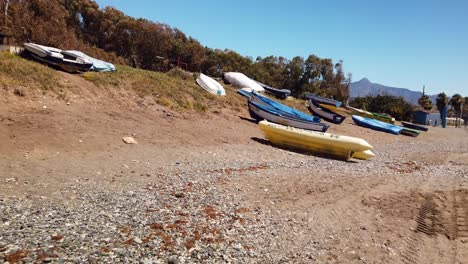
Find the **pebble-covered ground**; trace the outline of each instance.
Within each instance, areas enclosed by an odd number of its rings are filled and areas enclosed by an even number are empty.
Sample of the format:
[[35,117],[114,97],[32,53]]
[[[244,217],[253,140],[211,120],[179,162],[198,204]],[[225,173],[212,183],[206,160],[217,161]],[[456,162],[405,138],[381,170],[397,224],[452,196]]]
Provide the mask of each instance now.
[[[120,148],[105,147],[70,153],[62,149],[49,149],[42,145],[16,155],[2,154],[0,165],[0,263],[35,262],[76,263],[468,263],[468,237],[466,221],[468,217],[468,130],[434,128],[416,139],[377,132],[370,133],[345,123],[356,136],[360,133],[374,145],[377,157],[371,160],[347,162],[279,149],[260,139],[262,134],[248,135],[257,127],[248,123],[249,129],[236,136],[247,139],[232,143],[219,140],[216,145],[187,144],[189,138],[183,138],[184,143],[168,146],[158,142],[149,143],[137,135],[138,145],[126,145],[120,142]],[[244,121],[237,121],[229,133],[237,134]],[[84,136],[79,139],[86,142],[89,138]]]

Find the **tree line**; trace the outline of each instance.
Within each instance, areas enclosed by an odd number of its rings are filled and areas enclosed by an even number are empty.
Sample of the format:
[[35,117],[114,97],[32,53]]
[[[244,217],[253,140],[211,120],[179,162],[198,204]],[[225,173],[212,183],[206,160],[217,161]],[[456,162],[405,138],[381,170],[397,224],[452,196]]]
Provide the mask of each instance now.
[[139,68],[156,71],[167,71],[180,62],[185,62],[189,71],[205,73],[220,78],[224,72],[239,71],[256,80],[278,88],[289,89],[295,97],[302,97],[306,91],[344,101],[348,98],[350,78],[344,75],[342,61],[335,63],[330,59],[310,55],[306,58],[299,56],[290,59],[280,56],[257,57],[255,60],[251,57],[241,55],[230,49],[214,49],[204,46],[197,40],[166,24],[153,22],[145,19],[131,17],[112,7],[100,8],[97,3],[91,0],[11,0],[0,3],[1,10],[0,21],[4,21],[4,28],[8,28],[17,43],[30,42],[66,49],[78,49],[90,55],[116,63],[128,64]]

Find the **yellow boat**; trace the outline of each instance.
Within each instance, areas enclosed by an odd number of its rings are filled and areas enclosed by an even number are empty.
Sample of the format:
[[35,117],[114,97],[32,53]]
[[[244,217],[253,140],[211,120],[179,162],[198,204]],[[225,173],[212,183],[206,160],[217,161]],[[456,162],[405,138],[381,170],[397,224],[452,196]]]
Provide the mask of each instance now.
[[[278,145],[290,147],[297,149],[323,154],[346,160],[348,160],[357,154],[356,153],[364,152],[373,148],[368,142],[363,139],[359,138],[312,131],[289,127],[269,122],[265,120],[259,123],[259,127],[264,133],[267,139],[273,143]],[[362,157],[366,154],[358,154],[358,157]]]
[[335,113],[337,113],[347,115],[351,115],[351,113],[350,111],[346,109],[341,107],[339,108],[335,106],[324,104],[319,104],[320,107],[323,108],[327,109]]
[[359,152],[355,152],[353,156],[351,157],[353,158],[361,160],[366,160],[375,157],[375,155],[371,150],[367,150],[365,151]]

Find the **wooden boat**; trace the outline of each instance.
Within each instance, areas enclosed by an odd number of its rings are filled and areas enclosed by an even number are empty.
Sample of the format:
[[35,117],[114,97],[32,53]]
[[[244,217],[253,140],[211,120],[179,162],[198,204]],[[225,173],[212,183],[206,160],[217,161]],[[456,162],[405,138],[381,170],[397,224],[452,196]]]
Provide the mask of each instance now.
[[[342,159],[347,160],[353,157],[355,153],[367,151],[373,148],[368,142],[363,139],[359,138],[338,135],[327,133],[323,133],[305,130],[273,123],[266,121],[261,121],[259,124],[260,129],[264,132],[266,138],[274,144],[312,152],[322,154],[328,155]],[[368,153],[366,157],[371,157]],[[366,155],[362,154],[363,155],[358,157],[363,157]]]
[[30,53],[33,58],[37,60],[62,69],[69,72],[76,72],[89,71],[93,65],[93,63],[85,58],[78,56],[72,56],[68,54],[63,54],[61,50],[56,48],[44,46],[33,43],[24,43],[25,49]]
[[332,105],[338,107],[340,107],[342,103],[339,101],[328,98],[321,97],[310,93],[305,93],[306,99],[315,101],[318,104],[325,104]]
[[355,115],[353,115],[352,118],[355,123],[360,126],[368,128],[375,130],[389,133],[397,135],[399,135],[401,131],[403,128],[402,127],[386,123],[379,120],[364,117]]
[[220,95],[225,96],[226,94],[225,89],[215,80],[207,76],[202,73],[200,73],[200,75],[196,80],[197,83],[204,89],[210,93],[217,95]]
[[342,115],[351,115],[351,111],[350,111],[347,109],[342,107],[338,107],[330,105],[324,104],[319,104],[319,107],[323,108],[321,109],[326,109],[335,113],[340,113]]
[[247,87],[259,92],[266,90],[258,84],[253,80],[249,78],[243,74],[238,72],[226,72],[228,73],[224,73],[224,79],[228,82],[232,84],[234,86],[241,88]]
[[332,112],[332,111],[325,108],[322,108],[314,104],[313,100],[309,100],[308,108],[310,112],[314,115],[324,119],[329,122],[331,122],[337,124],[341,124],[345,119],[345,117],[336,113]]
[[266,92],[280,99],[286,99],[291,93],[291,91],[287,89],[280,89],[274,88],[260,82],[256,81],[257,83],[258,84],[264,88]]
[[401,122],[403,126],[408,128],[426,132],[428,131],[428,127],[421,125],[414,124],[409,122],[401,121],[403,122]]
[[262,120],[266,120],[283,125],[288,126],[309,130],[324,132],[328,130],[329,126],[325,124],[308,120],[302,119],[295,117],[290,114],[280,111],[270,106],[257,102],[251,98],[248,102],[249,112],[252,118],[260,121]]
[[403,128],[400,133],[400,134],[408,136],[417,137],[422,132],[418,130],[417,130],[404,127]]

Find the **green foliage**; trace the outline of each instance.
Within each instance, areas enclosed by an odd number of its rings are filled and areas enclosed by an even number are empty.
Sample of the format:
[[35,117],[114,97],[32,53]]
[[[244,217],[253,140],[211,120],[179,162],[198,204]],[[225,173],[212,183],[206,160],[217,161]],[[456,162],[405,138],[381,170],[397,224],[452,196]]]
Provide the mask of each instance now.
[[[78,49],[92,56],[119,64],[125,64],[148,70],[166,72],[173,68],[180,61],[188,64],[187,70],[194,72],[203,72],[212,76],[221,77],[224,72],[239,71],[254,79],[274,87],[291,89],[293,96],[302,97],[307,91],[346,102],[349,93],[348,89],[350,80],[344,77],[342,61],[335,64],[329,59],[310,55],[305,59],[301,57],[295,57],[289,60],[283,57],[270,56],[254,60],[250,57],[245,57],[232,50],[214,50],[203,46],[196,40],[187,36],[181,31],[168,25],[130,17],[112,7],[101,9],[94,0],[11,0],[7,20],[7,26],[12,29],[14,39],[19,43],[30,41],[65,49]],[[0,12],[0,21],[5,21],[5,14]],[[95,81],[93,75],[84,75],[87,79]]]
[[455,112],[455,115],[459,116],[461,112],[461,108],[465,101],[463,97],[459,94],[454,94],[456,95],[453,95],[449,102],[450,106],[451,105]]
[[431,110],[433,108],[433,104],[428,95],[423,94],[418,100],[418,104],[425,110]]
[[413,106],[404,100],[403,97],[398,97],[387,95],[379,95],[375,97],[370,96],[364,97],[360,97],[356,98],[350,102],[350,106],[358,108],[365,109],[372,112],[389,114],[398,120],[403,120],[407,121],[411,119],[411,114],[413,111]]
[[448,103],[448,99],[445,93],[443,92],[441,93],[439,93],[436,99],[436,107],[439,112],[442,119],[442,112],[444,108],[445,108]]

